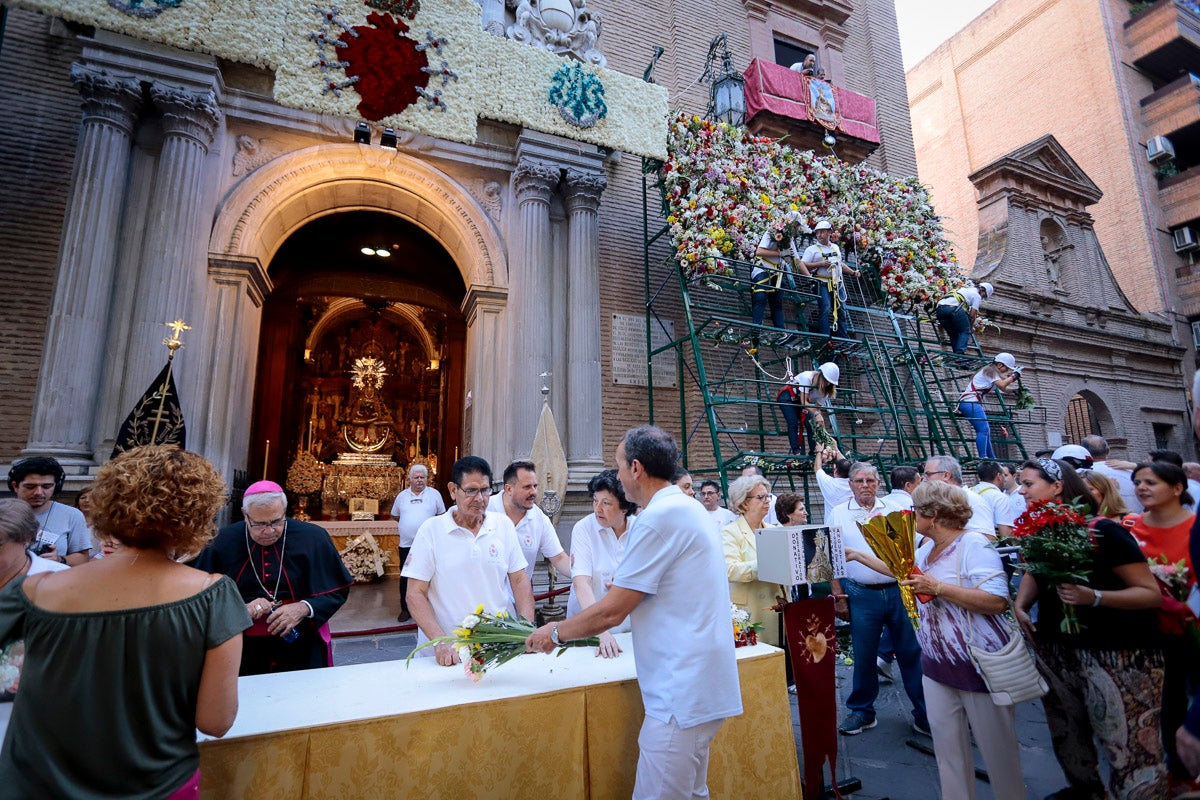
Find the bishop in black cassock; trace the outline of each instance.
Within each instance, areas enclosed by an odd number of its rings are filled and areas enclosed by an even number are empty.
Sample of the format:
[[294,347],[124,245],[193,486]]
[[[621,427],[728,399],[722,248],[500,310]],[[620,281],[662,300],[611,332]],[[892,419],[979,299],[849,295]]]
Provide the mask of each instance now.
[[271,481],[260,481],[247,488],[242,505],[246,520],[223,527],[194,563],[197,568],[230,576],[237,585],[255,624],[245,632],[240,676],[333,666],[328,621],[347,600],[352,580],[327,532],[318,526],[285,517],[286,498],[281,487]]

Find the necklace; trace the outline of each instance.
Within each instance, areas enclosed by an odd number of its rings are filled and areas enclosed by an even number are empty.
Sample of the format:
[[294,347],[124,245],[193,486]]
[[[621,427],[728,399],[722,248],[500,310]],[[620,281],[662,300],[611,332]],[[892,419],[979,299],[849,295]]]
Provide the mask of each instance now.
[[279,567],[274,591],[269,591],[259,576],[258,570],[254,563],[248,525],[246,527],[246,547],[252,573],[267,599],[273,604],[275,604],[281,582],[283,570],[283,556],[286,550],[287,523],[285,519],[279,554]]
[[30,555],[26,551],[22,551],[24,558],[16,569],[1,580],[0,581],[0,587],[5,586],[25,569],[32,564]]

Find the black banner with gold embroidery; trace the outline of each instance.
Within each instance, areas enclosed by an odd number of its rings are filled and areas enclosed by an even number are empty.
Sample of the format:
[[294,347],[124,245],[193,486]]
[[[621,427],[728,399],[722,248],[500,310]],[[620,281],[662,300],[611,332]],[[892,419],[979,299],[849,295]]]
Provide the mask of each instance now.
[[135,447],[152,444],[173,444],[183,449],[186,445],[186,428],[183,413],[171,368],[171,362],[166,365],[154,380],[122,424],[118,433],[112,457]]

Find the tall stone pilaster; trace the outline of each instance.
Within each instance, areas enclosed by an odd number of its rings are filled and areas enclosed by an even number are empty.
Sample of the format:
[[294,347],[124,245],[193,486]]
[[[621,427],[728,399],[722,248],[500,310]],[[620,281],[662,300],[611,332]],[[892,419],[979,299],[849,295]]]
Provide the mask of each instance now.
[[569,398],[567,429],[568,480],[573,487],[585,482],[603,468],[602,433],[599,258],[599,229],[597,212],[608,180],[603,174],[567,170],[564,199],[568,217],[568,359],[567,394]]
[[506,344],[503,317],[507,304],[507,292],[499,287],[470,285],[461,306],[467,327],[466,368],[467,397],[464,406],[463,455],[476,455],[487,459],[495,469],[501,469],[512,454],[509,447],[508,426],[511,416],[512,400],[507,389],[508,365],[496,355],[505,353]]
[[154,182],[145,216],[145,231],[139,275],[141,291],[134,304],[122,398],[128,403],[137,398],[162,365],[165,323],[180,317],[197,328],[177,362],[177,379],[191,435],[204,427],[203,413],[197,408],[200,364],[204,338],[218,333],[202,329],[208,269],[204,230],[211,224],[203,202],[204,162],[222,116],[213,90],[191,90],[155,82],[150,89],[151,102],[162,113],[162,142]]
[[522,158],[514,172],[513,183],[517,199],[520,230],[519,248],[510,273],[509,294],[510,330],[512,334],[509,364],[509,393],[512,398],[512,457],[523,458],[530,454],[542,402],[539,374],[552,368],[550,310],[543,301],[551,282],[552,238],[550,215],[550,201],[560,179],[560,167]]
[[83,99],[80,136],[59,255],[55,293],[48,324],[28,446],[24,454],[52,455],[67,464],[89,463],[93,459],[92,430],[103,367],[103,352],[108,326],[121,215],[126,192],[133,131],[142,100],[139,80],[76,64],[70,74]]

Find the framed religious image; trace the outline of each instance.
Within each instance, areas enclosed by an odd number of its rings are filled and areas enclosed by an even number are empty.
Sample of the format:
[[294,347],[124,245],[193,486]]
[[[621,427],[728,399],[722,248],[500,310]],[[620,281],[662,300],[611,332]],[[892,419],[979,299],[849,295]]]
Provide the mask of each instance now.
[[845,577],[845,555],[840,528],[820,525],[763,528],[756,531],[759,573],[759,579],[788,586],[815,583],[824,583]]
[[349,499],[348,503],[351,519],[356,521],[361,520],[373,520],[378,513],[379,507],[379,501],[372,498],[354,497]]

